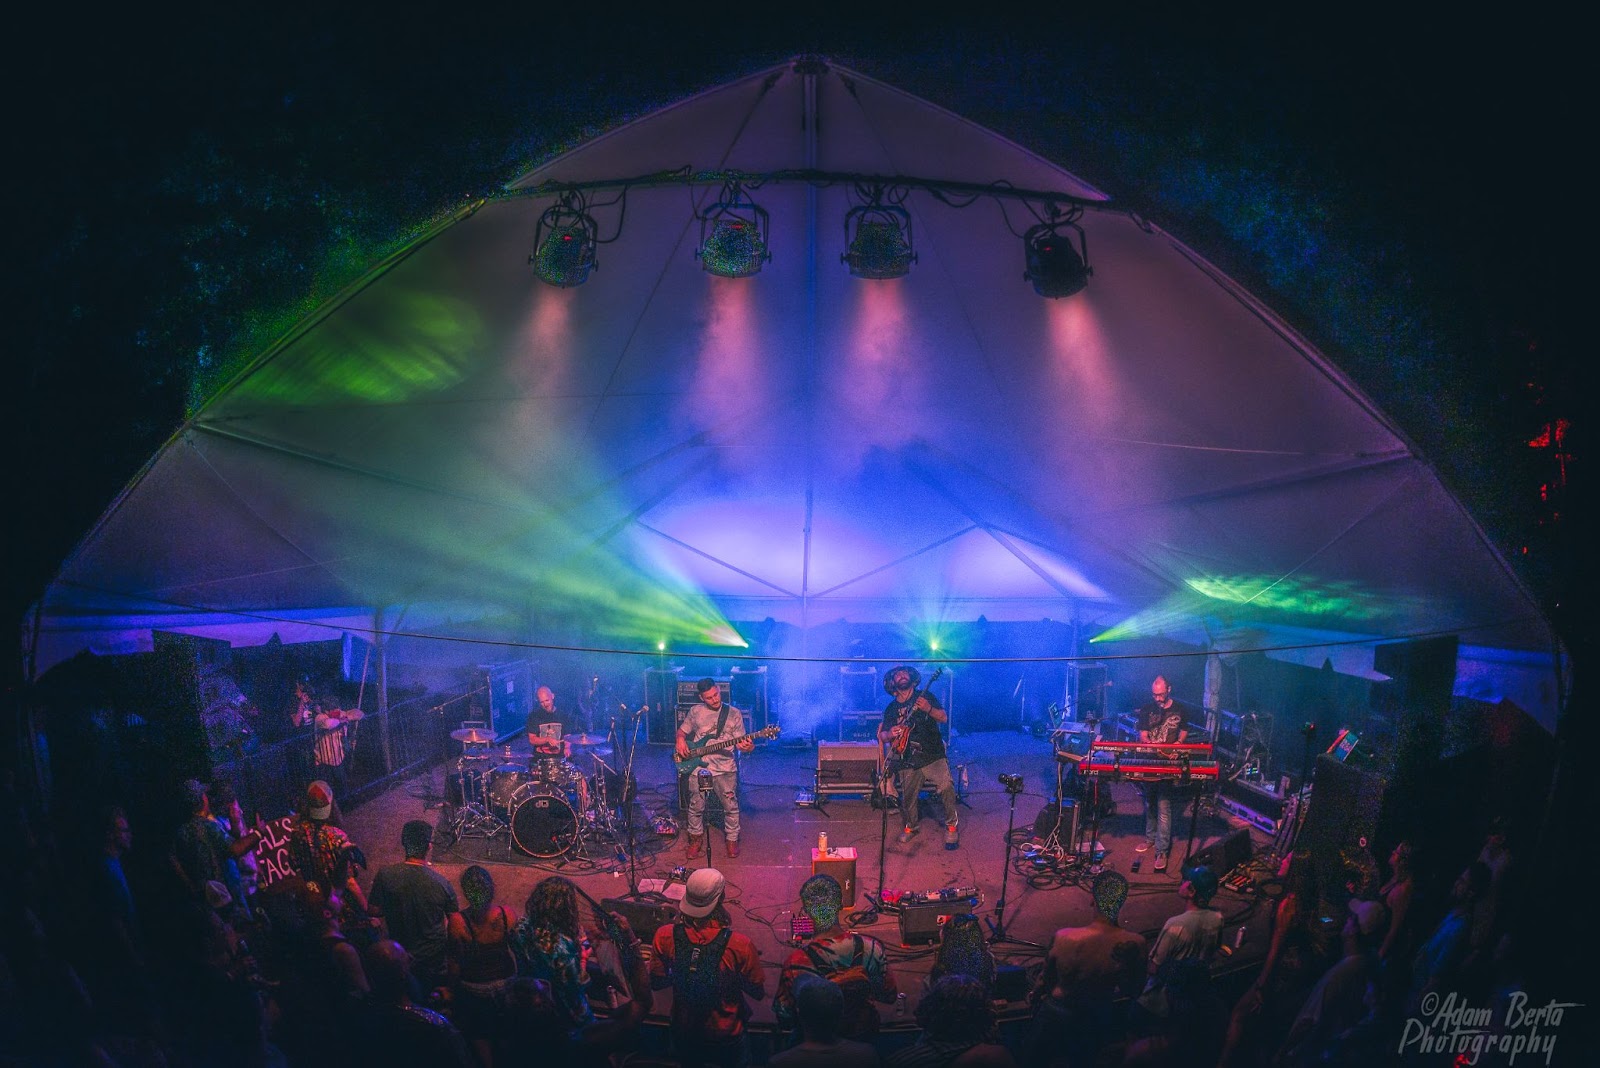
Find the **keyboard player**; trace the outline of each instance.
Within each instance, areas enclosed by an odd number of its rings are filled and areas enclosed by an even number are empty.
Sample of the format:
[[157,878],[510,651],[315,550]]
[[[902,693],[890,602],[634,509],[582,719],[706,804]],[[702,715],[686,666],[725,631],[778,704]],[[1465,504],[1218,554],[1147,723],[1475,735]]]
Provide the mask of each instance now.
[[[1169,683],[1163,676],[1157,676],[1151,683],[1152,701],[1140,708],[1136,718],[1139,741],[1147,743],[1163,744],[1180,743],[1187,740],[1193,709],[1172,697]],[[1150,781],[1141,786],[1145,804],[1145,839],[1137,848],[1138,853],[1155,850],[1154,872],[1164,872],[1167,868],[1171,844],[1172,799],[1176,787],[1172,782]]]

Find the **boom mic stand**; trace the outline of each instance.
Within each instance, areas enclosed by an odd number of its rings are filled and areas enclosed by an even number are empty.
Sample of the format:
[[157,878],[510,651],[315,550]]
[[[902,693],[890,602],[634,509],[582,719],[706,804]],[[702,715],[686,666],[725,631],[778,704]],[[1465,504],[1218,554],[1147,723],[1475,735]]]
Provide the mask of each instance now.
[[1004,918],[1009,878],[1016,802],[1022,790],[1022,779],[1020,775],[1012,776],[1003,775],[999,778],[1009,796],[1008,828],[1005,836],[1001,891],[995,907],[995,918],[989,922],[991,929],[990,944],[1004,943],[1025,945],[1036,948],[1044,948],[1038,943],[1012,937],[1007,931]]

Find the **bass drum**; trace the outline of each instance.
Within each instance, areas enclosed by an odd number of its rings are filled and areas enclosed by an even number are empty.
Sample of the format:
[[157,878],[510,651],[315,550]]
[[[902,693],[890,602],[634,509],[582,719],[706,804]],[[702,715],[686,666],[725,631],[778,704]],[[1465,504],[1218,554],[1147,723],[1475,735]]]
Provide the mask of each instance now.
[[510,821],[512,843],[523,854],[538,858],[555,858],[563,855],[571,849],[579,838],[579,820],[572,804],[555,788],[545,784],[531,782],[521,786],[512,800],[512,813]]

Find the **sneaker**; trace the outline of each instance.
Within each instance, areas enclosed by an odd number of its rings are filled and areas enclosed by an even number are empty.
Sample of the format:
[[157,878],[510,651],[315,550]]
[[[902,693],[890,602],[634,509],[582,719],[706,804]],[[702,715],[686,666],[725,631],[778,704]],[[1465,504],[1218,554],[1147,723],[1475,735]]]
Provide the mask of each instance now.
[[704,839],[703,835],[688,835],[685,850],[686,854],[691,858],[699,856],[704,851]]
[[1168,857],[1166,853],[1162,852],[1157,852],[1153,869],[1156,872],[1166,872],[1168,865]]
[[920,832],[920,828],[907,825],[903,829],[898,838],[899,843],[903,844],[907,843],[916,835]]
[[725,855],[730,858],[737,858],[740,853],[739,843],[737,839],[730,839],[725,841]]
[[958,848],[959,844],[959,838],[958,825],[947,825],[944,841],[944,846],[946,850],[953,850]]
[[1143,853],[1151,849],[1152,843],[1147,840],[1141,840],[1135,848],[1135,851],[1139,853]]

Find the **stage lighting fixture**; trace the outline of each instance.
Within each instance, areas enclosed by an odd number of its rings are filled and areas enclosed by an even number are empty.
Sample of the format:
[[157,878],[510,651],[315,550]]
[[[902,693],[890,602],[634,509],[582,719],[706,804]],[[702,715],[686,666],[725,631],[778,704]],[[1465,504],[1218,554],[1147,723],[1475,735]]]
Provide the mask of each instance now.
[[707,272],[721,277],[740,278],[755,275],[772,256],[767,244],[768,213],[745,194],[737,180],[725,184],[719,200],[700,213],[701,242],[695,253]]
[[561,203],[552,206],[541,215],[536,231],[535,250],[529,259],[538,278],[549,285],[565,288],[584,284],[591,270],[596,269],[597,228],[594,219],[588,214],[581,195],[569,192],[563,196]]
[[891,279],[905,276],[916,261],[909,213],[903,207],[873,203],[852,208],[845,216],[847,251],[841,255],[841,261],[847,264],[852,276],[871,279]]
[[[1086,238],[1082,229],[1069,217],[1038,224],[1027,231],[1024,236],[1026,270],[1023,278],[1031,282],[1037,294],[1047,298],[1061,298],[1076,294],[1085,288],[1094,271],[1087,261]],[[1072,233],[1076,233],[1077,247],[1073,246]]]

